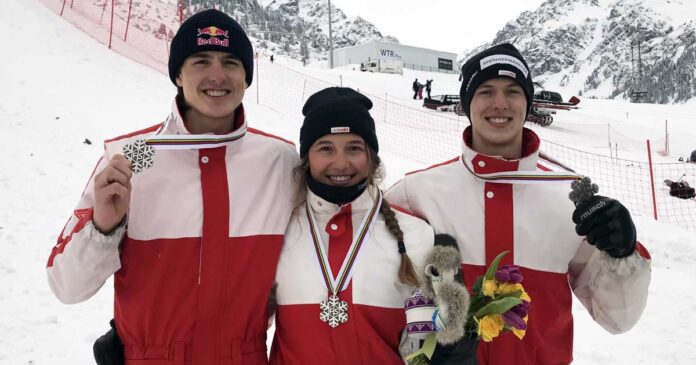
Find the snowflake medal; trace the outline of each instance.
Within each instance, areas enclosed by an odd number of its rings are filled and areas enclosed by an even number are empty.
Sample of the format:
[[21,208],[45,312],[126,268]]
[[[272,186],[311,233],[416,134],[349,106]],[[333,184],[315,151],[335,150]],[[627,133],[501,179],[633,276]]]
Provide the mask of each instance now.
[[320,304],[321,313],[320,314],[320,320],[327,323],[332,328],[338,327],[339,325],[348,321],[348,302],[340,300],[338,296],[334,294],[323,300]]
[[134,142],[127,144],[123,147],[123,152],[124,156],[131,164],[131,170],[137,174],[148,168],[152,167],[154,163],[153,156],[154,158],[154,150],[152,146],[147,145],[143,139],[139,139]]

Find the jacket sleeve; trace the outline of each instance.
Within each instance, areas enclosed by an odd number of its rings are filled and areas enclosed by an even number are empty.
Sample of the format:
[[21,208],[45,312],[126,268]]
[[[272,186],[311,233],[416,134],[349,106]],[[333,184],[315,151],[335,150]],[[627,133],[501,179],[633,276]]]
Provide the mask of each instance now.
[[47,263],[47,272],[49,285],[55,296],[62,302],[68,304],[82,302],[94,295],[109,277],[120,268],[119,245],[125,234],[124,222],[108,235],[104,235],[96,229],[92,221],[93,212],[94,178],[99,171],[103,170],[108,162],[108,157],[106,153],[99,161],[74,211],[59,236],[57,243],[53,248]]
[[385,194],[385,198],[392,204],[400,207],[412,212],[415,212],[409,200],[408,193],[406,185],[406,178],[404,177],[393,185],[387,190]]
[[584,239],[569,266],[569,280],[572,290],[596,322],[611,333],[618,334],[630,330],[638,321],[646,305],[649,285],[651,277],[651,261],[648,251],[638,242],[636,250],[630,257],[616,259],[588,244]]

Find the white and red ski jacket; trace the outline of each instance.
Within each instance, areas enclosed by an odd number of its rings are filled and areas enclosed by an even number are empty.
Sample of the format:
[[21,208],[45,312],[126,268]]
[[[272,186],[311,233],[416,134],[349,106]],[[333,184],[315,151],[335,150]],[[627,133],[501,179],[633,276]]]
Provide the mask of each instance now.
[[477,174],[515,171],[558,170],[559,166],[539,157],[539,138],[530,130],[524,129],[524,157],[518,160],[506,160],[477,153],[470,148],[471,132],[470,127],[464,131],[463,156],[426,169],[408,174],[387,191],[387,198],[428,221],[437,233],[449,233],[457,239],[462,256],[462,269],[465,282],[469,288],[498,254],[506,250],[510,251],[503,263],[520,265],[524,278],[523,284],[532,299],[526,336],[520,341],[510,333],[505,333],[489,343],[480,342],[478,355],[480,365],[553,365],[568,364],[572,361],[573,333],[571,290],[597,322],[612,334],[629,330],[638,320],[645,308],[650,278],[650,255],[640,243],[635,254],[625,259],[614,259],[590,245],[575,233],[572,217],[574,206],[568,197],[571,184],[513,184],[488,182],[474,176],[464,165],[462,157]]
[[[295,210],[288,226],[276,276],[276,291],[277,307],[275,319],[276,327],[270,362],[274,365],[355,365],[363,364],[400,365],[404,363],[398,352],[401,334],[406,325],[404,302],[413,292],[415,288],[402,284],[397,277],[401,259],[396,240],[385,224],[384,217],[380,214],[365,239],[355,261],[352,278],[345,290],[339,293],[339,298],[348,303],[348,321],[333,328],[320,320],[320,303],[331,294],[326,288],[310,231],[305,204],[309,204],[314,211],[318,233],[327,249],[331,268],[335,273],[340,267],[361,221],[371,208],[376,195],[376,189],[370,187],[351,203],[341,206],[328,202],[308,190],[307,202]],[[426,255],[432,249],[434,237],[432,228],[422,220],[398,210],[392,205],[402,231],[407,252],[417,270],[421,270]]]
[[[161,125],[156,126],[106,141],[104,154],[50,256],[47,266],[49,284],[55,295],[64,303],[77,303],[90,298],[114,274],[114,316],[117,329],[124,345],[126,365],[211,365],[268,364],[265,343],[268,317],[267,306],[287,223],[292,212],[295,187],[291,170],[299,162],[294,144],[248,127],[240,105],[233,138],[219,147],[202,149],[155,150],[151,167],[133,175],[131,201],[126,223],[107,236],[96,230],[92,222],[94,175],[103,169],[112,156],[123,153],[124,146],[151,136]],[[165,133],[171,135],[189,135],[175,104]]]

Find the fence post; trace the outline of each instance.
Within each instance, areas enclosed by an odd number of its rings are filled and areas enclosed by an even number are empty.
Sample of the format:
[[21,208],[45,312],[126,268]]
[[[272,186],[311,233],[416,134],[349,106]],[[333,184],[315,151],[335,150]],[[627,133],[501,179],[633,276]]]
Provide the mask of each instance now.
[[256,92],[257,104],[259,104],[260,103],[259,98],[259,86],[260,80],[259,73],[260,75],[259,61],[259,57],[258,50],[255,55],[256,57],[256,68],[255,66],[256,74]]
[[108,0],[104,0],[104,3],[102,7],[102,10],[99,22],[99,25],[101,25],[103,20],[103,16],[105,12],[106,7]]
[[111,49],[112,45],[113,26],[114,14],[114,8],[115,0],[112,0],[111,3],[111,14],[110,27],[109,40],[109,44],[108,48]]
[[651,151],[650,140],[646,140],[648,153],[648,157],[650,173],[651,190],[654,215],[654,220],[658,220],[656,201],[656,197],[654,180],[653,167],[651,155]]
[[670,155],[669,148],[669,141],[668,124],[668,120],[665,120],[665,148],[666,156],[668,156]]
[[340,81],[340,86],[343,87],[342,79],[342,75],[341,74],[339,75]]
[[64,0],[63,3],[60,13],[61,18],[63,15],[63,13],[67,0]]
[[304,103],[305,97],[306,87],[306,83],[307,79],[305,77],[303,84],[302,101],[302,103]]
[[127,38],[128,31],[131,14],[132,2],[132,0],[129,0],[129,4],[127,20],[126,29],[124,35],[124,42],[126,42]]
[[384,97],[385,102],[384,109],[384,118],[383,120],[386,124],[387,120],[387,109],[388,103],[387,99],[388,95],[389,94],[385,93],[385,99]]
[[165,49],[167,53],[167,59],[169,56],[169,48],[168,35],[168,31],[165,26]]

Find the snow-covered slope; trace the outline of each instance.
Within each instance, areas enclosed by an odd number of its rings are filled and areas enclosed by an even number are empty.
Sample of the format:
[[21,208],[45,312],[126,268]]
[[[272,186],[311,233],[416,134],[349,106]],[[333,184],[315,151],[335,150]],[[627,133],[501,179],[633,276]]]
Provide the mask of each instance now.
[[528,60],[538,81],[544,82],[546,88],[559,90],[569,96],[573,94],[604,98],[630,98],[632,83],[631,43],[637,39],[641,45],[644,80],[648,91],[648,101],[658,103],[682,102],[696,96],[696,1],[686,0],[547,0],[534,11],[525,12],[502,28],[491,42],[464,53],[463,59],[491,44],[511,42],[519,48]]

